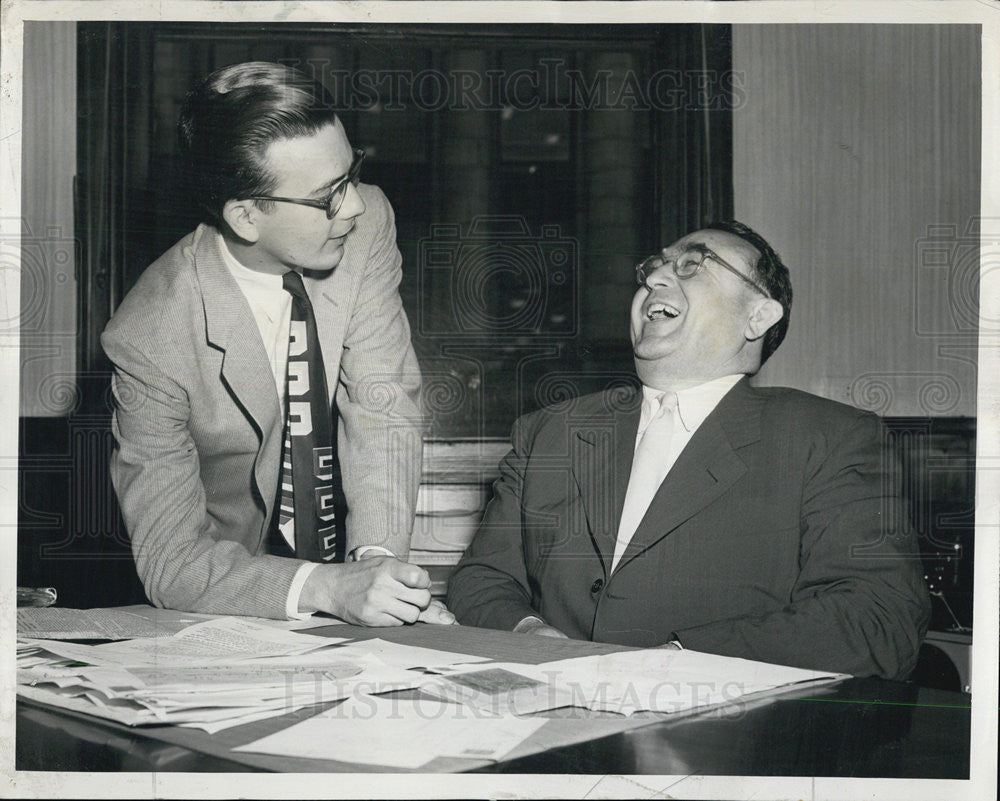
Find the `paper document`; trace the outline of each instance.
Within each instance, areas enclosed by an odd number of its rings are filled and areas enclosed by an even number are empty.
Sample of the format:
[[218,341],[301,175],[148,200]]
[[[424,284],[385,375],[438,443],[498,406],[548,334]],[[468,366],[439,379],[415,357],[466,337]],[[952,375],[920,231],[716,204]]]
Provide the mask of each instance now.
[[36,645],[54,654],[93,665],[121,666],[164,665],[198,665],[206,662],[300,654],[342,642],[344,638],[327,638],[276,629],[241,618],[227,618],[223,617],[196,623],[169,637],[136,639],[92,645],[56,641],[21,638],[24,642]]
[[568,688],[540,674],[537,669],[511,663],[504,664],[494,663],[488,666],[474,669],[467,668],[429,679],[421,684],[421,692],[435,698],[464,704],[475,709],[495,714],[520,715],[574,705],[575,698]]
[[444,676],[421,686],[424,692],[482,708],[505,708],[518,712],[575,706],[627,715],[644,710],[671,713],[736,701],[752,694],[807,682],[832,681],[846,677],[842,674],[814,671],[692,651],[657,648],[636,650],[549,662],[539,665],[493,664],[489,667],[495,671],[501,669],[537,681],[530,689],[513,687],[504,692],[483,692],[484,683],[477,679],[478,668],[471,666],[455,667]]
[[335,644],[341,640],[275,629],[266,625],[239,618],[218,618],[193,625],[166,639],[138,639],[99,645],[94,647],[100,658],[124,665],[196,664],[208,660],[231,660],[235,658],[255,658],[303,653]]
[[430,699],[405,700],[400,698],[379,696],[350,699],[308,720],[257,741],[234,749],[240,751],[323,759],[415,769],[438,757],[460,757],[490,760],[498,760],[547,722],[539,718],[520,718],[471,712],[468,707]]
[[[17,609],[17,630],[19,636],[43,639],[100,639],[115,640],[171,636],[189,626],[203,621],[220,619],[227,616],[183,612],[138,604],[124,607],[83,609],[26,607]],[[295,631],[341,624],[339,619],[314,616],[300,620],[275,620],[241,615],[238,619],[256,623],[271,628]]]
[[376,638],[352,642],[338,647],[337,652],[346,658],[352,658],[357,655],[373,656],[385,663],[405,668],[414,668],[437,669],[459,664],[479,663],[489,661],[487,657],[482,657],[390,642]]
[[[339,658],[336,648],[316,650],[308,654],[176,665],[170,664],[137,666],[69,664],[57,655],[32,646],[19,648],[17,673],[18,693],[44,702],[106,717],[129,725],[158,724],[196,726],[210,732],[320,704],[418,686],[426,675],[385,664],[373,657]],[[86,660],[95,647],[49,640],[50,648],[67,652],[78,651]]]
[[[42,608],[18,608],[17,613],[17,631],[19,636],[38,638],[69,639],[100,639],[117,640],[141,637],[148,638],[171,636],[179,628],[160,623],[150,617],[119,609],[67,609],[55,607]],[[192,619],[182,625],[187,626],[196,621]]]

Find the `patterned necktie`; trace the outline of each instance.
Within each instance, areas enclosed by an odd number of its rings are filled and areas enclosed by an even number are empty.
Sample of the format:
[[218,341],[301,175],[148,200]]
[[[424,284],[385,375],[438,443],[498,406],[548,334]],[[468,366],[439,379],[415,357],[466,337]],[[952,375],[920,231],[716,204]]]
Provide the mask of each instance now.
[[281,494],[278,529],[288,542],[295,542],[295,557],[312,561],[344,561],[344,538],[337,533],[334,488],[336,463],[332,417],[320,344],[312,307],[299,274],[290,270],[283,275],[283,286],[293,297],[289,334],[284,447],[282,459]]
[[617,566],[669,469],[667,461],[674,425],[674,411],[678,405],[676,393],[665,392],[658,407],[642,435],[635,451],[620,522],[612,566],[612,570]]

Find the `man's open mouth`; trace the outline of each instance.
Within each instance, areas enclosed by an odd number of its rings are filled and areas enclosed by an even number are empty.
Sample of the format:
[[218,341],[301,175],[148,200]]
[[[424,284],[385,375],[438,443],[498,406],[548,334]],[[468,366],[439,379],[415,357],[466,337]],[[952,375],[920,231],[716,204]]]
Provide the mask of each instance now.
[[680,310],[670,304],[660,303],[654,303],[647,309],[646,314],[647,319],[651,321],[659,319],[671,319],[680,316]]

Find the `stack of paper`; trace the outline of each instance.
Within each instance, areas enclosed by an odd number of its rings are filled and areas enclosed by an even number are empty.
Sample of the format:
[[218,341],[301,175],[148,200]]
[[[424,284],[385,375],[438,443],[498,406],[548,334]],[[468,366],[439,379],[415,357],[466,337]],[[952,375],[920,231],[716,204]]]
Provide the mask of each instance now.
[[[29,629],[152,635],[94,645],[22,636],[18,644],[18,692],[23,696],[132,725],[167,724],[198,727],[210,732],[322,704],[315,716],[237,750],[414,768],[440,757],[500,759],[545,723],[545,718],[524,718],[530,713],[572,706],[628,716],[637,711],[672,713],[737,701],[776,688],[842,678],[838,675],[683,650],[647,649],[559,660],[539,665],[483,662],[483,658],[373,639],[351,642],[289,631],[250,618],[183,617],[170,620],[170,626],[185,626],[169,636],[153,627],[142,609],[138,621],[129,614],[31,618]],[[391,691],[418,688],[420,693],[385,695]]]
[[329,647],[343,640],[287,632],[242,619],[222,618],[197,623],[168,638],[147,638],[93,645],[24,638],[18,644],[18,692],[24,696],[132,725],[164,723],[193,726],[212,731],[359,694],[364,695],[417,686],[424,677],[359,651],[344,655]]
[[458,668],[441,676],[430,678],[421,685],[421,692],[434,698],[461,704],[491,715],[521,715],[575,705],[586,706],[585,698],[574,696],[569,687],[540,670],[545,665],[533,666],[511,663],[495,663],[483,668]]
[[627,715],[640,711],[674,713],[707,706],[733,702],[754,694],[807,683],[833,681],[847,677],[842,674],[814,671],[692,651],[659,648],[637,650],[556,661],[539,665],[491,664],[488,670],[472,667],[459,667],[422,685],[422,691],[439,698],[462,702],[477,708],[496,711],[504,709],[517,713],[572,706]]
[[511,715],[487,714],[470,710],[467,706],[423,698],[405,699],[394,696],[355,697],[307,720],[234,750],[416,769],[437,757],[457,757],[498,760],[545,724],[545,718],[518,718]]
[[[168,637],[200,621],[216,619],[220,616],[163,609],[143,604],[123,607],[81,609],[63,608],[18,608],[17,613],[17,631],[19,636],[43,639],[96,640],[116,640],[149,637]],[[286,630],[300,630],[337,624],[343,622],[333,618],[312,616],[304,619],[284,621],[244,616],[240,619]]]
[[138,637],[153,637],[170,636],[180,629],[198,621],[191,619],[187,620],[178,628],[151,617],[122,609],[90,609],[84,610],[50,607],[46,608],[18,608],[17,613],[17,631],[20,636],[50,639],[124,639]]

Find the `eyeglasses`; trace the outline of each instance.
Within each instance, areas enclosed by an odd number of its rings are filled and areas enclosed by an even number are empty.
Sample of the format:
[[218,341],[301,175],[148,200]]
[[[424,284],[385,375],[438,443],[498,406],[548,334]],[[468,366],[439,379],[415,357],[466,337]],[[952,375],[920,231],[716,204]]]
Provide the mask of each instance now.
[[673,273],[680,279],[689,279],[698,273],[702,268],[706,259],[710,258],[734,274],[761,294],[770,299],[770,293],[758,284],[721,258],[711,250],[702,246],[689,248],[677,258],[672,260],[666,258],[667,249],[662,250],[659,254],[651,255],[635,267],[637,284],[648,286],[647,281],[654,272],[668,263],[672,264]]
[[308,199],[273,196],[251,196],[245,199],[252,200],[273,201],[297,204],[325,210],[327,218],[332,220],[338,213],[346,197],[348,184],[357,186],[359,182],[360,169],[365,156],[365,151],[356,147],[353,151],[354,157],[348,173],[335,184],[328,195],[322,199]]

